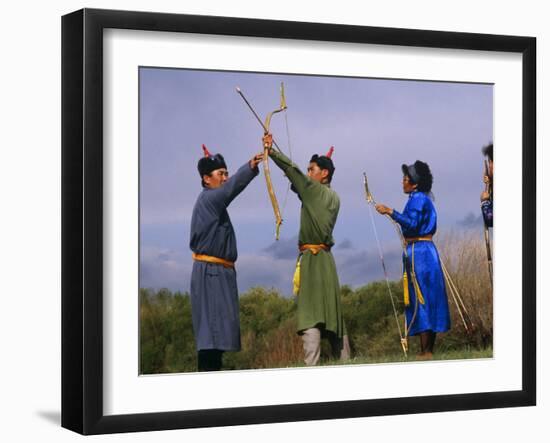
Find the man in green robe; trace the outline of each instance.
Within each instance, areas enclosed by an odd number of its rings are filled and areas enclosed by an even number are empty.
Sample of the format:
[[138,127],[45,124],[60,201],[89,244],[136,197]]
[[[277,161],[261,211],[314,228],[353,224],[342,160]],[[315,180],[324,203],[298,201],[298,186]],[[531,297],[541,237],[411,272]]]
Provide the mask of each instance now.
[[337,219],[340,203],[339,197],[330,185],[335,168],[331,158],[333,147],[327,156],[314,155],[311,159],[306,175],[289,159],[283,154],[272,149],[272,135],[267,133],[263,140],[265,148],[269,148],[269,154],[277,166],[285,173],[302,203],[298,246],[300,253],[298,260],[299,285],[297,289],[298,303],[298,334],[302,337],[304,349],[304,360],[307,365],[315,365],[319,362],[321,337],[325,337],[329,339],[334,357],[346,360],[350,357],[349,345],[342,314],[339,283],[334,259],[330,251],[334,243],[332,233]]

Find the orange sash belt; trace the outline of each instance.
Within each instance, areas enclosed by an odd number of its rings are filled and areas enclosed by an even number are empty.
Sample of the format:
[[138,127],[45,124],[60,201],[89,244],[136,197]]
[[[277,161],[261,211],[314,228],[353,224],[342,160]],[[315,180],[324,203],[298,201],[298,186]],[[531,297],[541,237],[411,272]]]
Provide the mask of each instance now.
[[406,243],[409,244],[414,243],[420,241],[432,241],[433,235],[429,235],[420,237],[405,238]]
[[220,264],[228,268],[234,268],[234,262],[229,261],[221,258],[200,254],[193,253],[192,256],[195,261],[200,261],[209,263]]
[[299,246],[299,248],[300,252],[304,252],[307,250],[312,251],[313,255],[317,255],[320,251],[321,250],[330,251],[330,247],[328,245],[324,244],[303,244]]

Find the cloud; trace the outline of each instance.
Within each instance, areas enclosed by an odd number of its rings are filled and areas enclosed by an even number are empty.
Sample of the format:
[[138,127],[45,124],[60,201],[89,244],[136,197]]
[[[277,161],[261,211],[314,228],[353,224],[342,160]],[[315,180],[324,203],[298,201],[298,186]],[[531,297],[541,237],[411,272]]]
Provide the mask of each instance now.
[[284,295],[290,295],[292,292],[292,279],[295,268],[297,255],[295,246],[292,258],[279,259],[265,254],[248,254],[239,257],[237,269],[237,274],[238,286],[240,293],[245,292],[252,287],[257,286],[272,287],[277,289]]
[[[179,252],[174,250],[150,247],[141,249],[140,272],[140,287],[155,289],[167,288],[173,291],[189,292],[192,267],[192,259],[190,254]],[[279,289],[282,294],[289,295],[292,289],[292,277],[297,257],[296,246],[294,246],[292,257],[278,258],[265,253],[240,254],[236,265],[238,286],[240,293],[245,292],[252,287],[257,286],[273,287]]]
[[337,244],[336,243],[336,248],[339,249],[345,250],[346,249],[353,249],[353,245],[350,239],[344,239],[343,241]]
[[470,229],[473,228],[477,228],[481,226],[483,226],[483,218],[481,214],[477,215],[477,217],[474,213],[470,212],[465,216],[465,217],[457,222],[458,225],[464,228]]
[[[293,238],[281,243],[274,243],[259,253],[250,253],[240,254],[236,266],[238,287],[241,294],[252,288],[256,286],[272,287],[277,289],[285,296],[290,295],[292,290],[292,279],[297,258],[296,245],[297,239]],[[154,248],[143,248],[141,252],[140,273],[140,287],[156,289],[167,288],[173,291],[189,291],[192,266],[192,260],[189,254],[170,249]],[[372,281],[384,279],[380,258],[375,250],[356,250],[351,247],[351,240],[349,246],[335,250],[334,254],[340,283],[356,287],[364,285]],[[398,279],[401,274],[401,251],[398,247],[384,252],[384,257],[390,280]]]
[[[292,253],[283,247],[278,251],[274,252],[270,247],[263,250],[268,253],[258,254],[253,253],[240,256],[238,264],[238,280],[239,290],[243,292],[254,286],[276,287],[284,295],[290,294],[292,289],[292,281],[297,255],[295,246],[296,242],[292,241]],[[356,250],[351,247],[346,247],[334,251],[334,255],[340,284],[355,287],[362,286],[372,281],[381,280],[385,278],[378,253],[374,250]],[[390,280],[395,280],[400,278],[402,270],[401,249],[398,247],[383,253]],[[281,251],[288,252],[289,256],[281,257]]]
[[[356,287],[364,285],[370,282],[385,279],[381,260],[379,255],[375,249],[369,250],[359,250],[347,249],[342,252],[338,251],[334,253],[338,272],[340,283]],[[384,260],[388,274],[389,280],[396,280],[400,278],[402,270],[401,248],[396,248],[384,251]]]
[[140,287],[156,289],[166,288],[172,291],[188,291],[192,264],[190,255],[184,254],[174,250],[148,247],[150,248],[141,248],[140,267]]
[[294,236],[287,239],[282,239],[274,242],[267,247],[260,251],[276,259],[293,259],[295,260],[298,254],[298,236]]

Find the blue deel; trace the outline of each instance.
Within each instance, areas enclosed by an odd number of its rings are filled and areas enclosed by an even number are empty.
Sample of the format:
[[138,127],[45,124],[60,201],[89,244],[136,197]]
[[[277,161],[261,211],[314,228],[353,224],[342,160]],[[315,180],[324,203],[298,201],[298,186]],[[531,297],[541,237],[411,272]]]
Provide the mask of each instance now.
[[[444,332],[450,329],[450,316],[444,278],[440,260],[435,244],[431,241],[418,241],[407,245],[408,260],[403,253],[404,266],[408,274],[410,303],[406,310],[406,315],[409,328],[409,335],[416,335],[425,331]],[[393,210],[392,218],[400,225],[405,238],[422,237],[435,234],[437,227],[437,214],[432,201],[424,192],[414,191],[409,194],[408,201],[402,213]],[[417,280],[424,299],[425,304],[417,303],[416,295],[411,275],[413,253],[414,251],[414,268]],[[416,316],[413,314],[417,308]]]
[[[235,269],[218,264],[194,261],[192,271],[190,288],[193,326],[197,350],[216,349],[226,351],[237,351],[241,349],[238,293]],[[233,262],[237,261],[237,246],[235,233],[227,211],[228,206],[245,188],[259,172],[257,167],[252,170],[247,162],[220,187],[215,189],[204,188],[196,201],[192,215],[190,234],[190,248],[193,252],[224,259]]]

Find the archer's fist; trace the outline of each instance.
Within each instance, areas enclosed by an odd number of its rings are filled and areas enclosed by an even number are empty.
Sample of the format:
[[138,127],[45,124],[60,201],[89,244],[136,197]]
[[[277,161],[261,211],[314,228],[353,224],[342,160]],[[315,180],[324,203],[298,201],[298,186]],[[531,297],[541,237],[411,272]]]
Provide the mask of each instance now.
[[273,139],[272,134],[270,133],[266,133],[262,138],[264,149],[268,149],[270,150],[272,149]]
[[380,214],[385,215],[385,214],[392,215],[393,211],[393,209],[386,206],[382,204],[377,204],[376,203],[375,208]]
[[485,201],[490,199],[490,195],[489,192],[485,191],[484,190],[481,194],[480,198],[481,202]]

